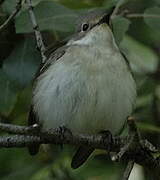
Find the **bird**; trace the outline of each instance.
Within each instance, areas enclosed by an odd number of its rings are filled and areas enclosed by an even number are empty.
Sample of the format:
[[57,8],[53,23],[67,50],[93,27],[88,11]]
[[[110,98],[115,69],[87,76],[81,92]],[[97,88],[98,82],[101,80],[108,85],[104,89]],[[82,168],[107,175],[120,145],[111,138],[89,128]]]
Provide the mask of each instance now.
[[[28,125],[40,124],[42,129],[47,130],[61,127],[65,127],[74,133],[94,135],[104,131],[108,131],[114,135],[118,135],[124,126],[127,118],[133,111],[136,99],[136,84],[131,71],[128,61],[120,50],[116,43],[111,27],[109,23],[110,15],[107,10],[91,10],[77,20],[76,26],[76,30],[72,37],[62,46],[55,50],[51,51],[48,59],[44,65],[40,68],[34,84],[32,102],[28,120]],[[93,148],[80,146],[78,150],[73,157],[71,165],[74,170],[82,165],[94,150]],[[38,150],[39,145],[29,146],[30,154],[36,154]]]

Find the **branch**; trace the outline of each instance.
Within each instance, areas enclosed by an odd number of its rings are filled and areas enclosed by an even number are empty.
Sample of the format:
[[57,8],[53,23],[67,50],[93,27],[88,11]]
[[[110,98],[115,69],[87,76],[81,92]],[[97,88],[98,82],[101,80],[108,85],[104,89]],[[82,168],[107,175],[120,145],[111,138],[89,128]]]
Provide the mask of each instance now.
[[11,135],[9,136],[4,136],[0,138],[0,148],[5,148],[20,147],[27,147],[29,145],[33,145],[35,143],[39,143],[43,141],[41,141],[39,136],[35,136],[19,135]]
[[17,0],[15,9],[8,18],[0,27],[0,32],[2,32],[11,22],[18,13],[19,12],[21,8],[21,4],[22,0]]
[[[36,133],[37,132],[36,128],[37,128],[36,124],[33,126],[21,126],[8,124],[2,123],[0,123],[0,130],[6,132],[14,134],[30,135],[32,135]],[[1,122],[1,118],[0,120]]]
[[[138,13],[129,14],[128,11],[129,10],[125,10],[118,15],[123,16],[127,18],[160,18],[160,15],[156,14],[144,14],[146,13],[142,14]],[[111,16],[110,20],[112,21],[118,14],[118,12],[120,8],[124,2],[126,0],[119,0],[111,15]],[[110,23],[111,25],[111,22]]]
[[33,7],[31,3],[31,0],[26,0],[27,6],[28,4],[29,13],[33,28],[35,33],[37,44],[37,46],[40,51],[42,59],[42,63],[45,63],[47,59],[46,54],[45,56],[46,48],[44,44],[42,36],[40,32],[39,27],[36,20],[35,15],[33,11]]
[[117,15],[119,10],[121,6],[124,2],[126,0],[119,0],[116,5],[111,15],[111,20]]
[[160,18],[160,15],[152,14],[126,14],[125,17],[130,18]]
[[[59,129],[54,129],[56,130],[51,129],[47,131],[40,131],[38,126],[36,125],[28,127],[26,126],[20,126],[8,124],[0,123],[0,130],[6,132],[12,133],[17,135],[5,135],[0,137],[0,148],[25,147],[35,144],[67,144],[79,146],[83,145],[84,146],[88,146],[92,147],[96,149],[102,149],[109,150],[116,153],[114,157],[118,154],[125,149],[125,150],[121,155],[120,160],[128,161],[128,165],[124,174],[124,176],[127,180],[132,169],[133,161],[141,165],[151,171],[152,173],[160,175],[159,168],[160,170],[160,157],[156,158],[151,154],[157,151],[154,146],[146,140],[139,139],[140,137],[134,121],[131,118],[127,121],[132,134],[128,135],[134,137],[132,141],[128,141],[129,137],[113,137],[113,143],[109,142],[101,135],[88,135],[72,133],[66,130],[63,134]],[[128,146],[130,148],[123,148],[130,142]],[[112,160],[116,160],[116,159],[112,157]]]
[[[93,148],[107,149],[109,145],[108,142],[104,141],[102,135],[92,135],[74,134],[67,131],[66,130],[63,134],[63,139],[62,136],[62,132],[58,129],[54,129],[56,130],[51,129],[47,131],[38,131],[37,132],[36,127],[32,126],[28,127],[29,126],[20,126],[1,123],[0,124],[0,130],[6,132],[14,134],[17,134],[14,136],[15,135],[8,136],[4,138],[3,136],[1,137],[0,146],[1,148],[7,141],[8,143],[7,138],[11,139],[11,141],[10,142],[16,138],[13,145],[11,142],[11,146],[7,145],[7,147],[15,147],[19,147],[21,141],[21,146],[27,147],[28,143],[32,144],[36,141],[37,143],[44,144],[50,143],[55,144],[66,144],[90,146],[95,147]],[[119,151],[120,145],[124,145],[125,141],[125,139],[120,139],[119,137],[115,137],[113,138],[114,144],[112,144],[112,149],[115,151]],[[21,140],[25,137],[27,137],[27,144],[26,144]]]

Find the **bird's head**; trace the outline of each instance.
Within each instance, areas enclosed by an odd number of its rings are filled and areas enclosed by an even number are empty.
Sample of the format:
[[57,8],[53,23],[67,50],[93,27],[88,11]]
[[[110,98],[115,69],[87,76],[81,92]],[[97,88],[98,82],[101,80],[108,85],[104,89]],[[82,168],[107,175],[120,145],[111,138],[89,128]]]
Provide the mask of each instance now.
[[68,44],[86,45],[99,44],[99,45],[108,42],[109,44],[112,43],[113,39],[113,35],[111,30],[109,26],[109,23],[110,13],[109,13],[105,10],[92,10],[79,18],[77,22],[77,26],[75,35],[72,38],[69,42]]

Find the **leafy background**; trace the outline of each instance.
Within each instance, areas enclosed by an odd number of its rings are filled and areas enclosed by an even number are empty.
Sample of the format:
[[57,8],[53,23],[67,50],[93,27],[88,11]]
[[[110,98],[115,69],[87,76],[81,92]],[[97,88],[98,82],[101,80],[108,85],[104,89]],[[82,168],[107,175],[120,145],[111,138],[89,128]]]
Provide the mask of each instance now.
[[[127,9],[130,14],[144,14],[144,18],[140,17],[125,18],[121,16],[114,18],[112,22],[114,35],[120,48],[125,54],[130,62],[137,84],[138,96],[134,115],[138,119],[137,123],[143,136],[157,146],[160,146],[160,78],[160,18],[145,18],[146,14],[155,15],[160,15],[160,0],[152,0],[148,1],[144,0],[125,0],[121,8],[121,12]],[[23,8],[13,21],[4,31],[0,33],[0,111],[1,121],[8,123],[20,124],[27,125],[27,117],[31,100],[32,92],[32,81],[41,61],[40,55],[36,48],[36,44],[28,12],[24,3]],[[71,170],[70,165],[71,157],[76,148],[65,145],[63,149],[57,146],[45,146],[40,151],[38,155],[34,157],[30,157],[26,148],[0,149],[0,180],[7,180],[22,179],[39,180],[105,180],[103,179],[120,180],[125,167],[125,163],[117,163],[111,162],[110,158],[103,151],[96,151],[85,165],[77,170]],[[35,14],[44,38],[46,45],[49,46],[60,41],[74,32],[74,22],[78,15],[90,8],[109,8],[116,4],[119,0],[83,0],[79,1],[73,0],[33,0],[33,4],[35,8]],[[0,7],[0,23],[2,24],[15,8],[15,0],[5,0]],[[139,166],[136,164],[129,180],[149,180],[152,178]]]

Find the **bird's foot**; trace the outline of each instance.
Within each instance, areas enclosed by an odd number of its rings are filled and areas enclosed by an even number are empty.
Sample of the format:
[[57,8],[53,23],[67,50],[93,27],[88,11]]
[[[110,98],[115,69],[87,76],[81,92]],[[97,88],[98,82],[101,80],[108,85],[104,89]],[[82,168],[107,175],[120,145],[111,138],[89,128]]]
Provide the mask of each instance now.
[[127,121],[129,128],[129,134],[127,138],[127,143],[123,146],[121,147],[119,152],[111,157],[112,160],[115,161],[120,161],[122,157],[123,157],[125,153],[130,152],[131,152],[133,148],[134,151],[136,146],[138,147],[140,146],[139,141],[140,143],[140,138],[141,138],[139,133],[135,124],[135,119],[132,117],[128,117]]
[[66,133],[68,133],[71,137],[72,135],[72,134],[71,130],[67,128],[64,126],[60,126],[59,129],[59,131],[63,138],[64,139]]
[[63,141],[65,137],[66,132],[68,134],[70,135],[68,136],[72,136],[72,134],[71,130],[65,127],[65,126],[61,126],[57,128],[57,131],[60,135],[60,139],[62,143],[60,145],[62,149],[63,147]]
[[132,117],[128,117],[129,134],[127,138],[127,143],[123,146],[121,147],[120,151],[116,154],[110,157],[114,161],[119,161],[125,156],[123,155],[127,153],[128,152],[132,153],[131,152],[133,151],[135,155],[135,151],[136,151],[138,155],[140,151],[144,151],[144,150],[151,153],[156,152],[157,152],[157,150],[150,142],[146,140],[142,140],[141,136],[139,132],[135,123],[135,119]]
[[109,152],[112,146],[113,142],[113,137],[110,131],[108,130],[104,130],[106,131],[100,131],[102,132],[98,133],[102,135],[103,142],[106,146],[106,150]]
[[28,132],[31,133],[35,133],[36,134],[40,131],[41,127],[39,124],[36,123],[32,125],[27,127],[28,128]]

